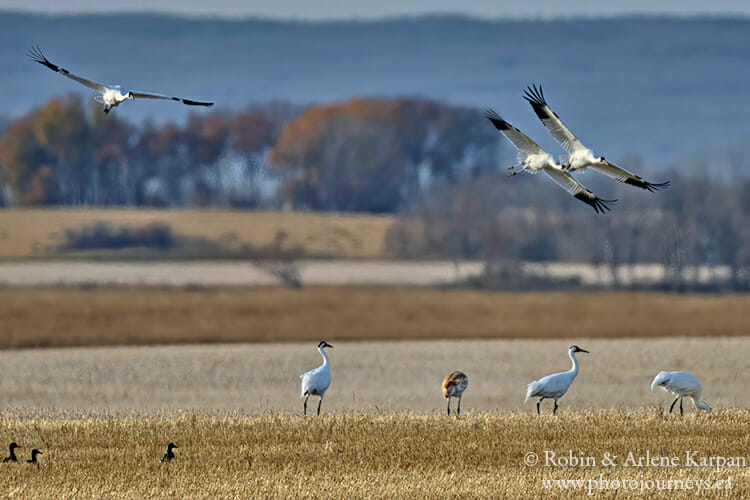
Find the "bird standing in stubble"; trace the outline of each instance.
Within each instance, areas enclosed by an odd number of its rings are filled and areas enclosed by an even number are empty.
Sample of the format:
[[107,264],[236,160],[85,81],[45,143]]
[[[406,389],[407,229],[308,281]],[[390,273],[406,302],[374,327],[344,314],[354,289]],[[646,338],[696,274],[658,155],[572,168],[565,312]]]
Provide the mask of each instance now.
[[460,416],[460,408],[462,395],[468,385],[468,376],[464,373],[460,371],[455,371],[446,376],[442,384],[442,389],[443,397],[448,400],[447,412],[449,416],[451,412],[450,407],[450,398],[453,397],[458,398],[458,403],[456,413]]

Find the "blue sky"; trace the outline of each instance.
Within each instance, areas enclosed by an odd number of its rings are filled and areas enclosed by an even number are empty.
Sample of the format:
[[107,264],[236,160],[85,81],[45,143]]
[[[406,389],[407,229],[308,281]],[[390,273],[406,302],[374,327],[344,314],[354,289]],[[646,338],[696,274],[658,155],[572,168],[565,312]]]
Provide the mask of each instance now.
[[745,0],[670,0],[664,1],[642,0],[537,0],[521,2],[514,0],[469,0],[463,3],[452,0],[360,0],[220,0],[209,2],[202,0],[128,0],[115,3],[98,0],[0,0],[0,9],[28,11],[51,14],[60,13],[105,12],[125,11],[130,12],[150,11],[192,16],[247,17],[259,16],[272,18],[316,20],[323,19],[367,19],[394,16],[439,13],[456,13],[483,18],[585,16],[613,16],[627,14],[718,15],[736,14],[750,17],[750,3]]

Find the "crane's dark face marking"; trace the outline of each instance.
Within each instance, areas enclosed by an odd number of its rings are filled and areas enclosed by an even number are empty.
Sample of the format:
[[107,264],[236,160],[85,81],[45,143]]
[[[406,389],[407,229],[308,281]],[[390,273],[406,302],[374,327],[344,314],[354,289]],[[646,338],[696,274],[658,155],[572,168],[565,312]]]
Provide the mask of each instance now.
[[573,346],[571,346],[571,348],[574,353],[581,352],[585,353],[589,353],[590,352],[581,348],[576,345]]
[[133,92],[128,92],[128,95],[127,93],[126,98],[133,100],[135,99]]
[[318,345],[317,347],[320,348],[333,348],[333,346],[324,341],[321,341]]

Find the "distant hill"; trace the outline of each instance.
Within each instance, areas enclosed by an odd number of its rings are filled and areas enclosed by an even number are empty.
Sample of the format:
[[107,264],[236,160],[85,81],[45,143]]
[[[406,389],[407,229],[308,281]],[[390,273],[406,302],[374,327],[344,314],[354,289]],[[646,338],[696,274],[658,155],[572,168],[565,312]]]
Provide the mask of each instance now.
[[[750,138],[750,19],[705,19],[631,18],[542,21],[483,21],[452,17],[422,18],[383,21],[310,23],[255,20],[193,20],[152,15],[117,15],[49,17],[4,12],[0,14],[0,114],[19,115],[56,94],[89,92],[27,60],[24,53],[33,44],[39,44],[53,62],[100,81],[201,99],[212,99],[226,108],[243,107],[254,100],[285,99],[300,103],[343,99],[356,95],[421,95],[494,109],[555,153],[559,151],[520,96],[524,86],[541,81],[550,104],[583,141],[612,160],[639,153],[668,161],[695,150]],[[114,111],[120,116],[136,121],[149,117],[159,120],[181,118],[187,110],[171,102],[135,103]]]

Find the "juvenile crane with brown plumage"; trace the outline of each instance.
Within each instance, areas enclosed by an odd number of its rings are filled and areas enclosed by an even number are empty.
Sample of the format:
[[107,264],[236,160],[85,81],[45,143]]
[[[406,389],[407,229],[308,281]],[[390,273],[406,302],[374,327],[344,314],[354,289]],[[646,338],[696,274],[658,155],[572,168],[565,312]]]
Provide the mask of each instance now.
[[454,371],[445,377],[442,386],[443,397],[448,400],[447,412],[450,416],[450,398],[453,397],[458,398],[457,415],[460,415],[460,407],[462,395],[468,385],[468,376],[464,373],[460,371]]

